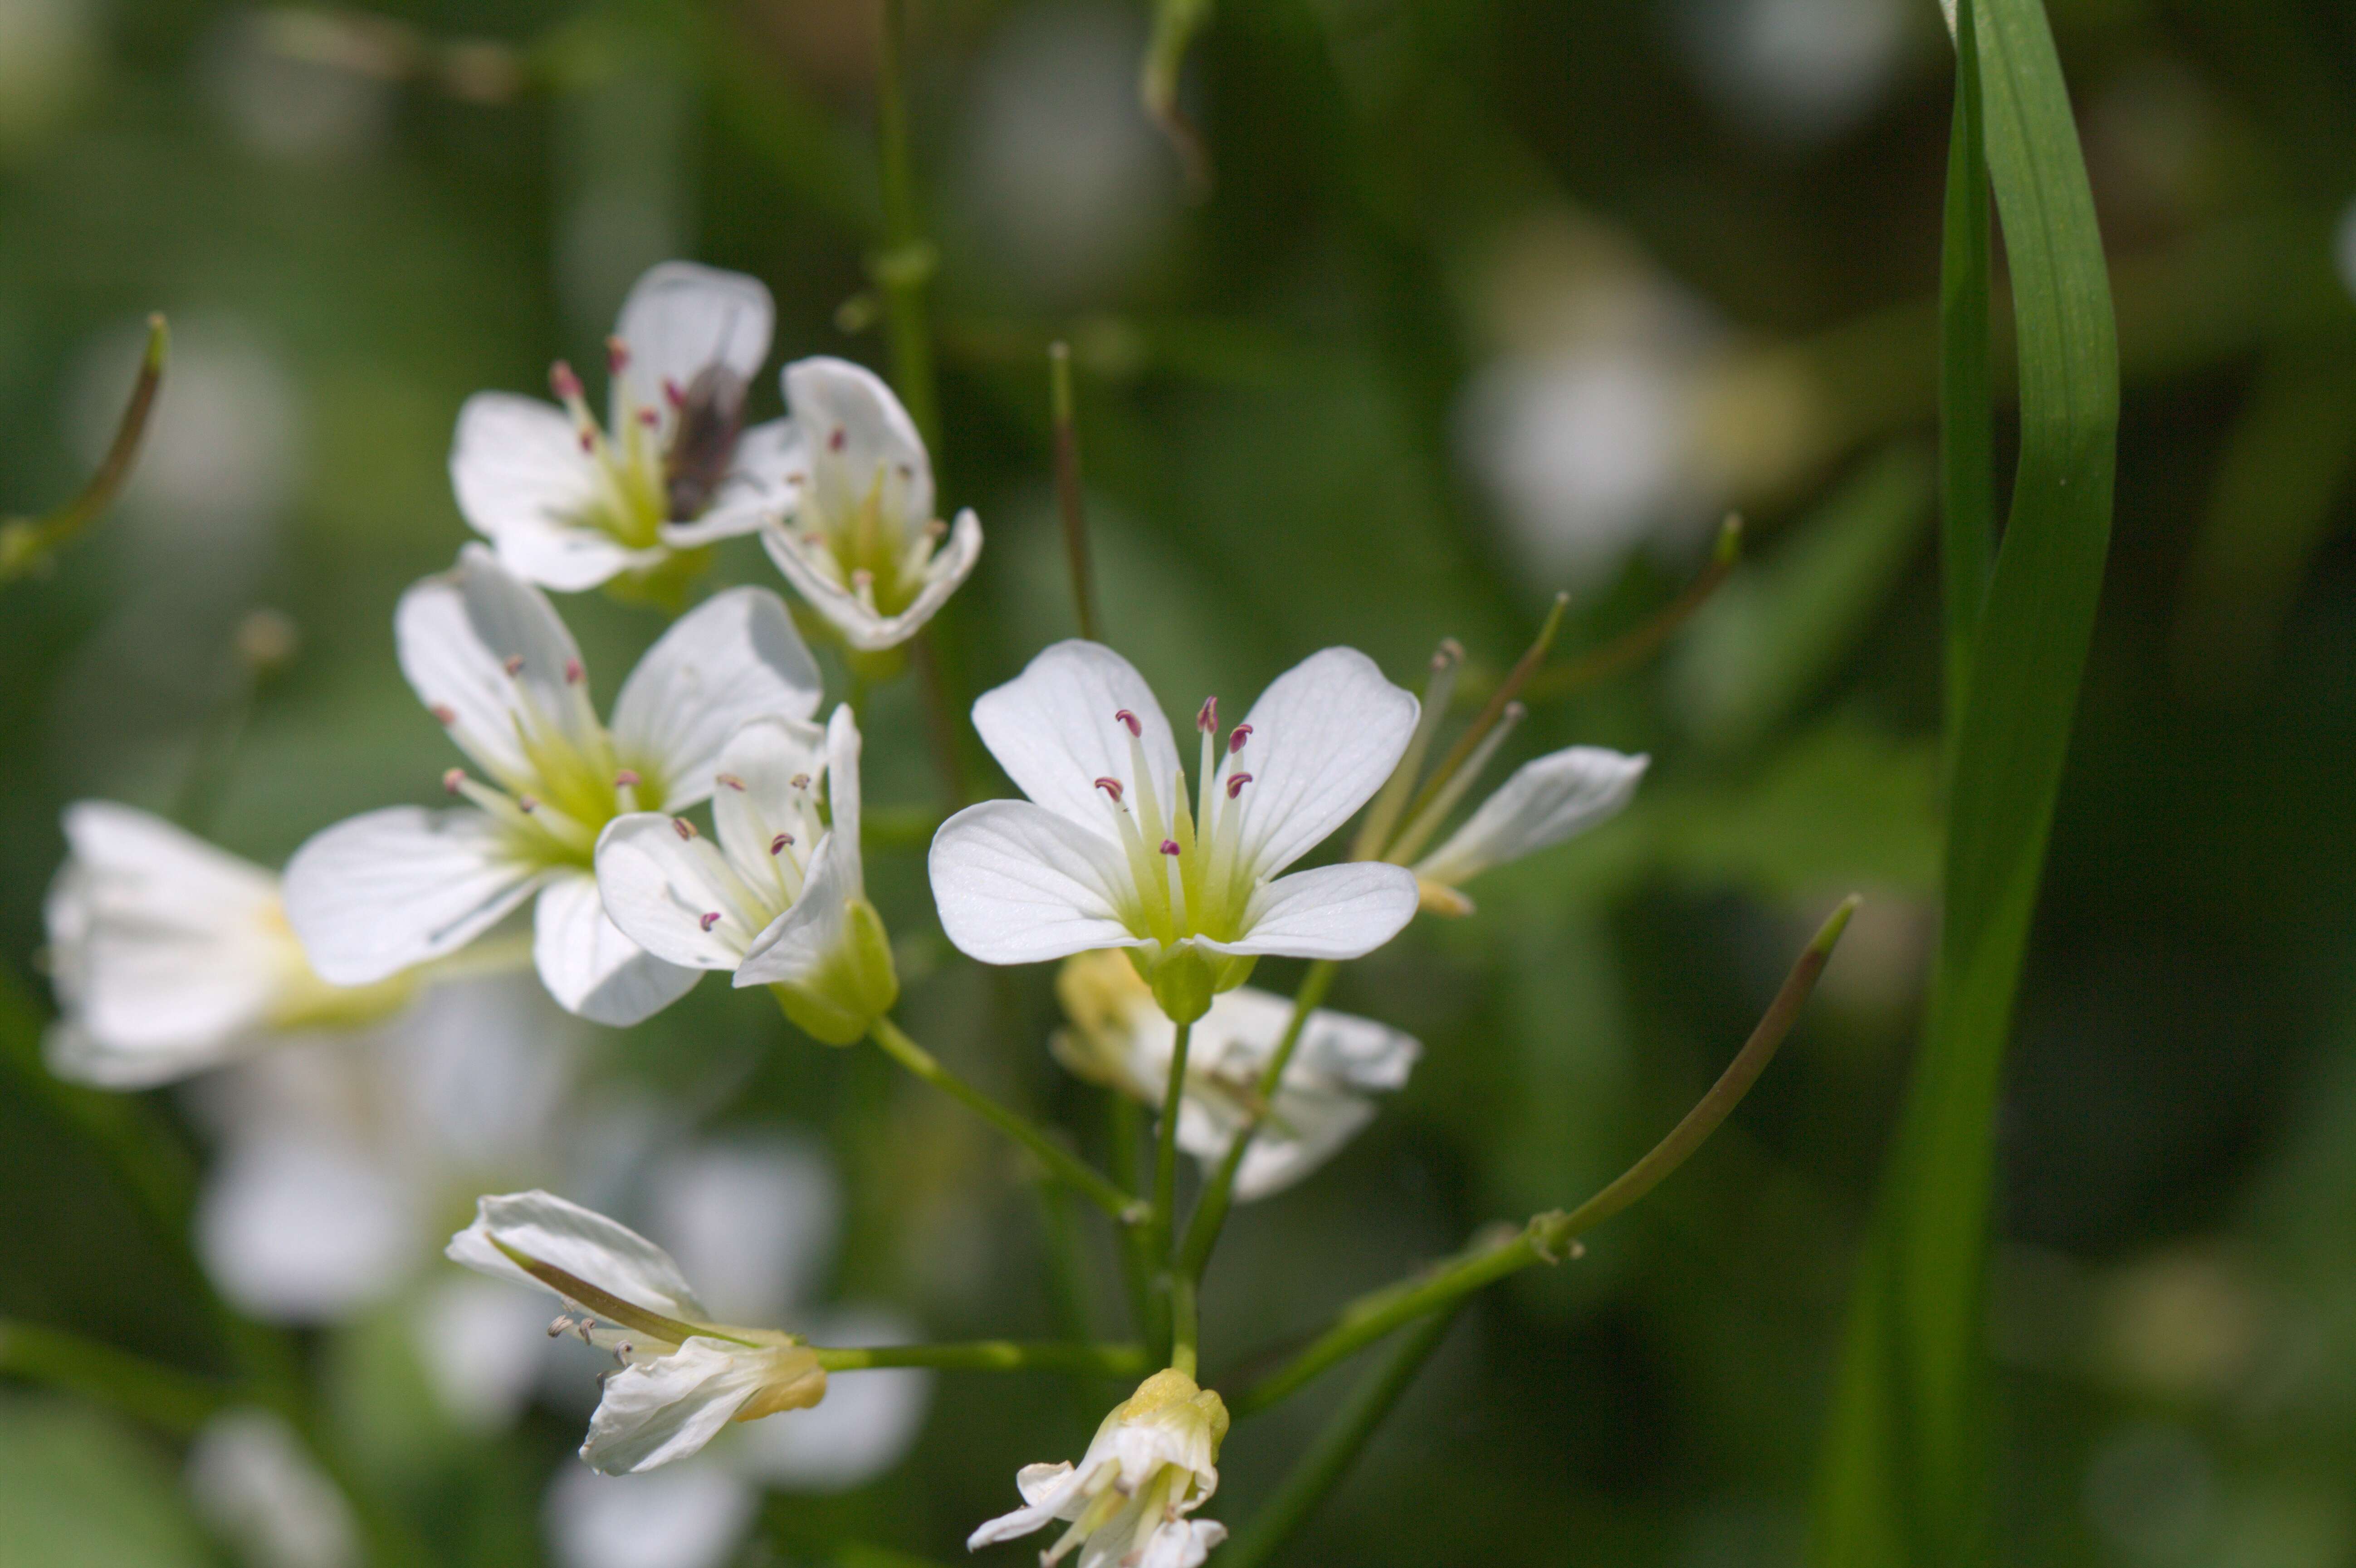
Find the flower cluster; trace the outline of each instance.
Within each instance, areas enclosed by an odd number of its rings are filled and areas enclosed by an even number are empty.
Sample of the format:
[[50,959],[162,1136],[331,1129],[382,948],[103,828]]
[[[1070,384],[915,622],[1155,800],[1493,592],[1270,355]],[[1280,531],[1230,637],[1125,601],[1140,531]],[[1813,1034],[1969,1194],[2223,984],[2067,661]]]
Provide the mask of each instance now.
[[[98,802],[73,806],[47,918],[61,1019],[47,1048],[59,1075],[124,1088],[184,1077],[293,1038],[391,1019],[427,985],[524,958],[566,1011],[613,1027],[648,1019],[717,969],[736,987],[766,987],[799,1029],[827,1044],[875,1043],[1017,1136],[1151,1251],[1158,1343],[1106,1349],[1107,1365],[1151,1374],[1105,1418],[1081,1461],[1023,1469],[1023,1507],[973,1531],[974,1549],[1063,1523],[1044,1562],[1077,1552],[1080,1568],[1193,1568],[1226,1533],[1194,1514],[1215,1492],[1227,1405],[1196,1381],[1191,1280],[1226,1210],[1303,1180],[1377,1115],[1378,1095],[1404,1088],[1421,1047],[1395,1028],[1317,1006],[1336,965],[1389,943],[1419,913],[1469,915],[1467,880],[1601,822],[1629,803],[1647,760],[1577,747],[1532,761],[1425,853],[1520,712],[1487,713],[1428,780],[1422,764],[1449,704],[1440,683],[1421,701],[1355,648],[1326,647],[1285,671],[1231,724],[1214,696],[1196,707],[1192,774],[1165,709],[1138,669],[1098,641],[1057,642],[971,706],[972,727],[1023,797],[969,804],[937,827],[926,862],[938,925],[955,949],[989,965],[1064,962],[1055,986],[1069,1021],[1051,1049],[1075,1075],[1161,1111],[1155,1191],[1129,1193],[945,1069],[892,1021],[900,987],[890,933],[866,886],[859,700],[974,568],[982,535],[971,511],[937,520],[930,455],[905,408],[873,374],[834,358],[805,358],[784,368],[785,418],[745,424],[774,324],[769,293],[754,279],[673,262],[639,280],[608,343],[604,419],[568,365],[551,372],[557,405],[487,391],[464,404],[449,465],[461,512],[486,539],[402,595],[392,618],[400,669],[465,762],[442,775],[448,805],[388,805],[316,832],[275,878],[143,813]],[[832,1374],[887,1366],[999,1364],[1021,1346],[917,1347],[895,1357],[714,1320],[668,1253],[616,1221],[540,1189],[483,1198],[448,1257],[559,1299],[554,1328],[614,1357],[580,1454],[598,1471],[637,1474],[693,1455],[734,1424],[820,1404]],[[678,609],[722,540],[755,533],[801,608],[765,587],[727,587],[677,613],[602,709],[581,650],[547,594],[602,587]],[[1183,1253],[1172,1243],[1176,1151],[1200,1162],[1203,1190]],[[1296,997],[1247,985],[1264,956],[1313,961]],[[806,631],[852,675],[849,700],[832,705]],[[1312,859],[1364,809],[1366,822],[1343,859]]]

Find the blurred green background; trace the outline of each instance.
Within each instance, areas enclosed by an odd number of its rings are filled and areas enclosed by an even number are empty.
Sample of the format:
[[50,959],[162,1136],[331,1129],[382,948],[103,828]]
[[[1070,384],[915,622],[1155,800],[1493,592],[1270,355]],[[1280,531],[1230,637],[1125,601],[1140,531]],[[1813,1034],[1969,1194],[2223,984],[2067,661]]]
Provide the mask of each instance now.
[[[947,680],[969,697],[1072,628],[1048,468],[1046,343],[1070,339],[1107,622],[1175,710],[1212,690],[1237,703],[1313,648],[1348,641],[1408,682],[1446,635],[1493,680],[1568,586],[1573,650],[1634,625],[1693,576],[1724,508],[1751,522],[1739,573],[1655,662],[1534,713],[1509,756],[1584,741],[1655,755],[1640,803],[1605,830],[1484,880],[1473,920],[1425,923],[1343,976],[1334,1002],[1415,1032],[1424,1062],[1375,1126],[1309,1184],[1239,1213],[1205,1288],[1209,1380],[1493,1220],[1580,1200],[1670,1125],[1737,1046],[1815,918],[1852,888],[1869,901],[1784,1056],[1705,1154],[1567,1266],[1519,1276],[1481,1300],[1287,1562],[1734,1564],[1796,1563],[1843,1305],[1922,997],[1938,869],[1938,608],[1931,478],[1938,219],[1952,64],[1934,5],[1895,0],[1234,0],[1201,33],[1182,95],[1210,156],[1202,189],[1137,103],[1145,9],[1089,0],[916,4],[908,83],[943,382],[942,496],[989,530],[982,565],[941,622]],[[48,578],[0,590],[0,1023],[27,1051],[48,1003],[37,962],[61,805],[91,796],[198,814],[209,837],[269,865],[346,814],[434,795],[450,755],[392,663],[392,601],[466,539],[444,466],[457,405],[481,387],[536,390],[557,355],[589,364],[631,280],[672,255],[758,274],[778,298],[776,355],[885,359],[865,276],[878,237],[874,5],[783,0],[707,6],[409,4],[329,16],[125,0],[0,1],[0,505],[31,512],[67,496],[104,445],[150,309],[169,313],[176,348],[149,452],[123,505]],[[2348,475],[2356,421],[2356,16],[2326,0],[2053,0],[2117,294],[2126,401],[2113,556],[2024,989],[2004,1109],[1993,1343],[2002,1377],[2006,1562],[2293,1568],[2356,1563],[2356,568]],[[1026,1462],[1076,1455],[1112,1390],[950,1374],[905,1460],[845,1490],[776,1488],[713,1559],[578,1555],[558,1522],[579,1413],[553,1395],[492,1433],[429,1397],[416,1304],[443,1269],[427,1247],[366,1301],[300,1316],[295,1348],[364,1484],[450,1564],[951,1562]],[[1022,1165],[950,1106],[712,985],[634,1031],[579,1030],[584,1075],[671,1139],[799,1136],[840,1173],[840,1235],[809,1299],[887,1304],[930,1338],[1055,1333],[1039,1210]],[[95,1149],[51,1099],[15,1078],[0,1093],[0,1316],[63,1327],[200,1372],[226,1352]],[[177,1442],[29,1387],[0,1385],[0,1556],[13,1563],[175,1564],[242,1560]],[[1051,1064],[1048,972],[978,973],[938,938],[916,851],[879,850],[869,874],[901,944],[910,1030],[981,1083],[1100,1140],[1101,1101]],[[1349,1381],[1341,1373],[1230,1438],[1215,1516],[1247,1519]],[[233,752],[207,762],[241,621],[271,607],[302,639]],[[876,696],[868,799],[929,811],[942,802],[911,686]],[[655,613],[587,594],[562,602],[606,695],[661,624]],[[201,1087],[146,1098],[199,1169],[225,1157]],[[646,1136],[589,1123],[574,1167],[642,1163]],[[718,578],[778,584],[757,546],[735,540]],[[1119,1322],[1108,1253],[1087,1281],[1099,1332]],[[472,1195],[448,1180],[417,1202],[455,1226]]]

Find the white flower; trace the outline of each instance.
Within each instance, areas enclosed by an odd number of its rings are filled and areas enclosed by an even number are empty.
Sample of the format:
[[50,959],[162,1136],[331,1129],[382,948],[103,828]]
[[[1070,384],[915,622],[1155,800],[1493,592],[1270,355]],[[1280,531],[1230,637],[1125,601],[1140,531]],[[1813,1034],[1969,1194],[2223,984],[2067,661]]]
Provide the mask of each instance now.
[[860,844],[859,731],[849,707],[842,706],[825,729],[781,718],[753,720],[732,735],[720,757],[713,803],[716,847],[682,817],[638,812],[613,820],[599,838],[594,861],[605,911],[623,933],[659,958],[690,970],[733,970],[735,986],[771,985],[795,1022],[828,1043],[851,1044],[896,1000],[897,987],[884,926],[865,896]]
[[106,802],[80,802],[67,808],[62,820],[70,853],[49,889],[44,910],[53,980],[62,1016],[44,1042],[48,1063],[60,1077],[110,1088],[147,1087],[211,1068],[313,1031],[360,1027],[400,1012],[417,990],[413,976],[389,973],[358,987],[330,986],[314,974],[285,920],[276,875],[222,851],[149,814]]
[[968,1540],[969,1551],[1032,1533],[1056,1520],[1070,1520],[1069,1527],[1041,1559],[1052,1566],[1079,1545],[1078,1568],[1197,1568],[1226,1536],[1225,1526],[1185,1517],[1211,1497],[1217,1486],[1216,1456],[1230,1422],[1220,1397],[1174,1369],[1157,1372],[1105,1418],[1077,1468],[1068,1462],[1024,1467],[1016,1480],[1027,1506],[981,1525]]
[[[1310,1012],[1267,1115],[1238,1168],[1233,1196],[1243,1202],[1269,1195],[1297,1182],[1332,1157],[1376,1115],[1367,1093],[1401,1088],[1421,1051],[1413,1038],[1372,1020],[1319,1008]],[[1069,958],[1057,979],[1057,994],[1074,1028],[1052,1038],[1056,1055],[1072,1072],[1156,1106],[1163,1100],[1176,1031],[1123,954],[1101,950]],[[1258,1107],[1258,1083],[1291,1018],[1290,999],[1245,986],[1217,996],[1193,1030],[1177,1136],[1177,1144],[1209,1168],[1221,1161]]]
[[1415,913],[1414,879],[1400,867],[1358,862],[1278,875],[1338,827],[1383,784],[1407,747],[1419,705],[1355,649],[1327,648],[1280,677],[1223,742],[1214,698],[1201,709],[1200,803],[1191,808],[1172,732],[1151,689],[1129,663],[1101,645],[1068,640],[1043,651],[1017,678],[977,700],[972,718],[985,742],[1029,801],[991,801],[963,810],[943,826],[932,845],[929,873],[946,932],[957,947],[989,964],[1033,963],[1107,946],[1134,950],[1173,1017],[1197,1018],[1213,992],[1240,984],[1258,955],[1354,958],[1389,940]]
[[673,552],[752,530],[787,502],[784,477],[794,464],[787,421],[742,428],[745,391],[767,354],[773,322],[771,295],[756,279],[681,261],[653,267],[632,287],[608,346],[610,421],[602,428],[587,406],[578,376],[560,360],[550,377],[563,409],[502,391],[476,394],[463,407],[449,460],[460,508],[473,527],[494,542],[502,563],[521,578],[561,591],[584,591],[626,572],[642,575],[664,565]]
[[814,1351],[787,1334],[714,1324],[668,1254],[634,1231],[544,1191],[481,1198],[475,1223],[451,1239],[450,1258],[490,1275],[553,1289],[577,1317],[561,1317],[551,1332],[571,1331],[616,1356],[623,1369],[607,1376],[580,1456],[593,1467],[613,1475],[645,1470],[697,1453],[729,1424],[818,1404],[826,1395],[827,1377]]
[[198,1514],[235,1552],[236,1560],[262,1568],[359,1568],[362,1563],[358,1525],[348,1501],[281,1416],[260,1409],[233,1407],[209,1418],[189,1444],[184,1475],[188,1498]]
[[1425,909],[1453,915],[1470,914],[1474,905],[1458,888],[1481,871],[1552,846],[1610,819],[1629,803],[1650,762],[1647,755],[1632,756],[1600,748],[1573,747],[1533,760],[1517,770],[1440,847],[1414,864]]
[[569,1010],[605,1024],[632,1024],[675,1000],[697,976],[647,954],[605,918],[592,868],[596,836],[612,817],[649,805],[674,812],[711,795],[718,752],[744,721],[765,714],[806,719],[819,702],[819,676],[779,599],[760,589],[720,592],[672,625],[623,684],[610,730],[596,719],[577,646],[541,592],[507,572],[485,548],[467,545],[455,571],[421,581],[403,596],[395,618],[401,664],[413,688],[493,783],[487,785],[453,768],[444,782],[473,805],[438,812],[405,805],[362,815],[314,836],[288,864],[287,915],[317,972],[337,984],[364,984],[463,947],[536,893],[534,961],[550,993]]
[[763,530],[763,544],[793,587],[856,651],[875,652],[904,643],[929,620],[972,570],[981,548],[981,528],[970,508],[960,513],[947,530],[936,517],[932,469],[922,439],[903,406],[882,380],[861,367],[831,357],[812,357],[788,365],[782,377],[793,428],[787,515]]

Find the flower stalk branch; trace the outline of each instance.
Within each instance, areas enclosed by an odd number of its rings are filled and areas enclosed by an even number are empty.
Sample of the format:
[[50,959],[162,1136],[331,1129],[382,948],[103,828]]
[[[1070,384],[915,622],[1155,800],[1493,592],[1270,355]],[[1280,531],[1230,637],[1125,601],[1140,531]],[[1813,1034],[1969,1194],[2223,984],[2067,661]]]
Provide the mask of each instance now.
[[883,1051],[916,1076],[947,1093],[1030,1150],[1050,1172],[1123,1225],[1136,1224],[1147,1218],[1147,1210],[1024,1117],[995,1101],[943,1066],[937,1059],[886,1018],[877,1019],[869,1035]]
[[1362,1296],[1344,1308],[1333,1328],[1277,1371],[1248,1388],[1231,1403],[1238,1418],[1280,1402],[1334,1364],[1395,1330],[1533,1264],[1558,1263],[1579,1253],[1578,1237],[1636,1202],[1673,1172],[1705,1142],[1746,1094],[1788,1034],[1860,900],[1852,894],[1831,913],[1801,956],[1743,1047],[1712,1086],[1667,1136],[1615,1180],[1574,1211],[1541,1213],[1507,1237],[1486,1236],[1456,1257],[1406,1280]]
[[1567,663],[1536,672],[1523,688],[1524,700],[1534,703],[1564,699],[1650,656],[1715,594],[1740,561],[1744,530],[1743,519],[1730,513],[1722,525],[1708,564],[1676,599],[1642,623],[1611,641]]
[[1146,1351],[1138,1345],[1076,1342],[1027,1342],[987,1340],[958,1343],[884,1346],[870,1348],[813,1348],[819,1366],[830,1371],[914,1367],[971,1371],[1044,1371],[1073,1375],[1130,1379],[1143,1376],[1150,1368]]
[[37,570],[110,508],[133,471],[168,358],[169,335],[166,318],[159,313],[147,317],[147,338],[139,373],[109,449],[91,477],[73,499],[44,517],[9,519],[0,525],[0,585]]

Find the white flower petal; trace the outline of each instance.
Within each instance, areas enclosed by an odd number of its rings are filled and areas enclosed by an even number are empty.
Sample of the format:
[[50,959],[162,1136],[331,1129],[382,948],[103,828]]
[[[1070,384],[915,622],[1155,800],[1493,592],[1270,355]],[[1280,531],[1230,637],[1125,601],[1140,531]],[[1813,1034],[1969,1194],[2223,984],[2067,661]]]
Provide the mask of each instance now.
[[[718,848],[701,836],[681,839],[674,818],[663,814],[639,813],[615,818],[601,834],[596,851],[596,884],[606,917],[629,939],[668,963],[700,969],[734,970],[758,930],[747,926],[747,893]],[[707,925],[704,916],[720,915]]]
[[1246,861],[1261,876],[1272,875],[1300,858],[1343,824],[1388,780],[1418,721],[1419,704],[1413,695],[1389,682],[1370,658],[1354,649],[1334,646],[1313,655],[1278,678],[1260,697],[1245,718],[1252,734],[1231,765],[1253,775],[1242,793],[1241,840]]
[[684,392],[707,366],[718,364],[749,385],[768,355],[775,310],[768,289],[758,279],[680,261],[652,267],[637,280],[621,308],[616,333],[628,347],[629,360],[614,390],[614,423],[619,429],[639,408],[669,412],[666,381]]
[[761,538],[773,560],[803,600],[834,626],[849,646],[861,651],[881,651],[906,641],[924,626],[969,575],[981,553],[982,531],[976,515],[969,509],[959,512],[947,539],[926,564],[923,587],[903,609],[889,617],[876,613],[807,557],[803,546],[781,527],[764,528]]
[[1027,1506],[984,1522],[969,1535],[967,1544],[969,1552],[1033,1533],[1054,1520],[1076,1517],[1090,1472],[1080,1472],[1069,1461],[1023,1467],[1018,1474],[1018,1488]]
[[627,1474],[649,1469],[691,1455],[712,1441],[773,1374],[777,1358],[791,1351],[750,1349],[700,1336],[689,1339],[673,1353],[634,1363],[605,1378],[603,1394],[580,1452],[590,1467],[607,1474]]
[[[1377,1108],[1363,1097],[1333,1088],[1302,1088],[1288,1086],[1278,1093],[1269,1121],[1257,1136],[1238,1168],[1233,1194],[1237,1201],[1251,1202],[1293,1185],[1321,1167],[1374,1118]],[[1230,1139],[1222,1138],[1215,1144],[1215,1153],[1198,1153],[1206,1162],[1224,1158]],[[1182,1115],[1182,1138],[1186,1127]]]
[[316,973],[332,985],[364,985],[462,948],[525,901],[546,873],[516,856],[505,831],[487,814],[468,808],[433,812],[412,805],[371,812],[327,828],[305,843],[288,864],[284,880],[285,915]]
[[1019,801],[990,801],[967,808],[944,824],[932,843],[928,860],[931,883],[946,934],[958,949],[987,964],[1035,963],[1094,948],[1141,945],[1119,916],[1116,891],[1128,887],[1128,869],[1120,850],[1103,837],[1044,806]]
[[303,978],[303,959],[284,926],[274,877],[145,813],[104,802],[81,802],[68,808],[63,823],[70,851],[45,899],[44,914],[56,991],[67,1019],[49,1033],[44,1051],[52,1071],[68,1079],[117,1088],[138,1087],[178,1078],[270,1043],[267,1019],[284,986]]
[[552,997],[568,1011],[598,1023],[622,1028],[642,1021],[679,999],[701,978],[701,967],[673,964],[643,948],[619,929],[605,912],[595,877],[585,871],[570,871],[551,879],[535,905],[534,965]]
[[540,590],[508,571],[484,546],[467,544],[452,571],[423,580],[404,593],[395,613],[395,635],[400,664],[411,685],[427,707],[449,711],[451,738],[486,769],[511,788],[529,790],[535,775],[519,741],[519,731],[557,734],[586,752],[597,738],[577,645]]
[[[734,731],[721,752],[718,771],[735,783],[716,789],[713,799],[715,837],[739,879],[782,908],[786,901],[775,845],[780,834],[793,834],[798,842],[812,825],[794,805],[800,801],[815,801],[828,771],[827,732],[812,723],[779,717],[752,720]],[[802,843],[804,854],[813,846]]]
[[737,588],[715,595],[673,625],[634,668],[616,701],[612,727],[616,752],[626,764],[651,773],[665,787],[664,809],[675,811],[711,796],[720,751],[737,728],[751,718],[772,714],[808,720],[822,699],[819,672],[779,597],[765,589]]
[[830,829],[814,852],[800,897],[753,941],[734,978],[735,987],[776,983],[810,984],[828,974],[849,936],[848,901],[861,892],[854,880],[859,868],[855,852],[847,854],[844,836]]
[[1444,886],[1457,886],[1485,869],[1554,845],[1608,819],[1629,804],[1648,765],[1650,758],[1582,745],[1554,752],[1525,763],[1440,846],[1414,867],[1417,876]]
[[1210,1551],[1226,1540],[1226,1527],[1216,1521],[1183,1519],[1164,1521],[1154,1530],[1136,1564],[1136,1568],[1202,1568]]
[[883,475],[888,494],[896,490],[906,527],[920,527],[933,517],[934,493],[929,457],[913,421],[887,384],[863,367],[832,357],[814,357],[788,364],[781,377],[789,411],[802,433],[810,462],[809,497],[830,516],[847,516],[860,506]]
[[862,739],[851,707],[843,703],[830,715],[827,731],[828,755],[828,801],[831,833],[844,841],[841,855],[854,895],[864,895],[862,847],[861,839],[863,800],[861,775]]
[[597,585],[633,563],[633,553],[586,519],[599,503],[595,460],[582,451],[573,421],[562,410],[539,400],[502,392],[483,392],[470,397],[461,410],[448,464],[459,507],[472,528],[493,540],[504,565],[526,579],[562,592],[575,592]]
[[697,519],[661,524],[660,536],[671,549],[687,549],[748,533],[791,510],[796,496],[788,475],[808,471],[798,428],[791,420],[780,419],[747,428],[740,434],[729,470]]
[[1141,724],[1141,747],[1155,798],[1166,818],[1173,800],[1180,763],[1169,723],[1151,688],[1128,661],[1102,645],[1070,639],[1044,649],[1015,679],[986,693],[974,704],[972,719],[985,743],[1017,786],[1036,804],[1086,827],[1106,842],[1119,842],[1110,802],[1094,783],[1100,776],[1119,780],[1132,810],[1140,800],[1128,730],[1114,715],[1126,709]]
[[1220,953],[1342,959],[1356,958],[1388,941],[1414,917],[1419,897],[1413,875],[1401,868],[1366,861],[1320,868],[1279,878],[1255,892],[1248,915],[1246,935],[1231,943],[1196,936],[1198,945]]
[[493,1244],[494,1240],[659,1315],[699,1323],[709,1315],[668,1253],[637,1232],[603,1215],[541,1189],[479,1198],[474,1223],[453,1237],[444,1251],[448,1258],[493,1277],[548,1289]]

